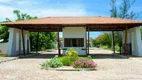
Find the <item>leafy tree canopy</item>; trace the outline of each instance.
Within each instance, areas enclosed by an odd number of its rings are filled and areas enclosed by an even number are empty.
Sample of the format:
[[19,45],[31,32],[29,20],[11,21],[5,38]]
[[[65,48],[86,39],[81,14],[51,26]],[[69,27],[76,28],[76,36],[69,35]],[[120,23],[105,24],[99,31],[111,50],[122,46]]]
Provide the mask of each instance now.
[[[134,12],[134,11],[131,10],[132,5],[135,3],[135,0],[122,0],[122,2],[120,6],[116,5],[117,4],[117,0],[111,0],[110,7],[111,5],[110,14],[111,12],[110,16],[112,17],[126,19],[136,19],[139,15],[139,14]],[[93,44],[97,46],[98,45],[106,45],[110,48],[111,48],[112,38],[112,33],[110,32],[104,32],[104,33],[100,35],[100,36],[93,40]],[[119,32],[115,32],[114,36],[115,40],[115,44],[119,46],[121,44],[122,40],[122,38],[121,31]],[[142,29],[140,30],[142,31]],[[140,33],[142,34],[142,32]]]
[[[55,46],[56,37],[56,33],[52,32],[40,32],[39,35],[39,40],[38,41],[39,45],[38,49],[41,49],[39,50],[44,49],[48,49],[56,47]],[[18,10],[14,10],[13,12],[17,17],[18,18],[14,21],[30,20],[32,19],[36,19],[39,18],[35,16],[33,17],[31,16],[26,13],[22,13]],[[4,42],[8,42],[9,33],[8,32],[8,27],[2,26],[1,25],[0,32],[0,39],[4,39]],[[36,42],[37,44],[37,34],[39,33],[35,32],[31,32],[30,35],[32,46],[31,44],[31,49],[36,49],[37,47]],[[7,17],[5,21],[2,22],[12,22],[12,20],[8,18]]]

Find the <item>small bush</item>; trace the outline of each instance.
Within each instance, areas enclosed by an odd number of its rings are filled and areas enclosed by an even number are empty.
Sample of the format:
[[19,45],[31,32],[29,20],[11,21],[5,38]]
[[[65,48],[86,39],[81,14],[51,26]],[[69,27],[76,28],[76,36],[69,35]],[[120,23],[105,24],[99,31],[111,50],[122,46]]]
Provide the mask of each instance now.
[[97,66],[97,64],[93,61],[86,58],[79,58],[81,59],[77,59],[73,64],[73,67],[76,68],[93,68]]
[[48,69],[49,65],[48,66],[48,61],[44,61],[46,62],[43,62],[39,65],[43,68],[41,69]]
[[78,52],[73,48],[69,48],[71,49],[67,50],[66,55],[68,56],[77,57],[78,56]]
[[93,60],[91,56],[89,55],[88,54],[87,59],[92,60]]
[[50,67],[55,68],[63,66],[64,65],[60,62],[58,58],[55,58],[51,59],[48,63],[48,64]]
[[53,68],[57,68],[63,66],[62,62],[60,62],[58,58],[54,58],[49,61],[46,61],[40,64],[42,68],[47,69],[50,67]]
[[62,62],[64,66],[71,66],[74,62],[75,61],[79,58],[77,57],[65,56],[61,57],[60,58],[61,63]]
[[104,45],[103,48],[104,49],[109,49],[109,46],[108,45]]
[[120,52],[120,48],[118,44],[115,45],[115,50],[119,52]]

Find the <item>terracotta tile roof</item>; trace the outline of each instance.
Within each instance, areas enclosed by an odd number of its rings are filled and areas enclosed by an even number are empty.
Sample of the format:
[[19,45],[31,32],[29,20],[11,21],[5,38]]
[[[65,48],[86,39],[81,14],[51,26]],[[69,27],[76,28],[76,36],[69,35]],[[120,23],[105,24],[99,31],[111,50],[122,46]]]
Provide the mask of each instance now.
[[[62,31],[63,27],[67,26],[71,26],[74,25],[75,27],[79,27],[82,25],[85,25],[86,29],[86,30],[93,31],[121,31],[126,29],[126,25],[128,28],[132,28],[135,27],[140,26],[142,25],[142,21],[131,20],[115,18],[105,17],[97,16],[95,17],[50,17],[42,18],[31,20],[20,21],[14,22],[1,23],[1,25],[9,27],[17,28],[21,29],[23,28],[24,30],[33,31],[43,31],[41,32],[46,31],[44,32],[49,31]],[[79,25],[80,25],[80,26],[76,26]]]
[[133,24],[137,23],[138,24],[142,24],[142,21],[131,20],[123,19],[116,18],[104,17],[99,16],[93,17],[89,16],[91,17],[51,17],[41,18],[33,20],[29,20],[21,21],[14,22],[2,23],[7,25],[14,24],[71,24],[69,25],[78,24]]

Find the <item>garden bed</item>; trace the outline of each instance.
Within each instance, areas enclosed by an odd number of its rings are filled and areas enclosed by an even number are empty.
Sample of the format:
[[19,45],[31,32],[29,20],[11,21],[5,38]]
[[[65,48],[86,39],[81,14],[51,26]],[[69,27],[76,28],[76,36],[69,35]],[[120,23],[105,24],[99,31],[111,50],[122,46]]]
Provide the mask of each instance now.
[[90,71],[95,70],[95,69],[97,65],[92,59],[90,55],[88,56],[78,56],[78,52],[76,51],[72,48],[67,51],[65,56],[60,56],[56,55],[55,57],[48,61],[46,61],[40,64],[42,68],[43,69],[50,70],[65,71]]
[[50,70],[63,71],[96,71],[96,68],[75,68],[71,66],[61,66],[63,67],[55,68],[49,68],[46,70]]

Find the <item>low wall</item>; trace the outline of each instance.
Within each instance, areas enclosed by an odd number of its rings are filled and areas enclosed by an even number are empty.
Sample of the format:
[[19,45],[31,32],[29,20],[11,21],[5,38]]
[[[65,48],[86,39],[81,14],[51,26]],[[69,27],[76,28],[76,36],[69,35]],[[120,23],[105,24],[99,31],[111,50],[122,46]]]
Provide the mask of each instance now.
[[1,50],[0,54],[7,54],[8,43],[0,43],[0,52]]

